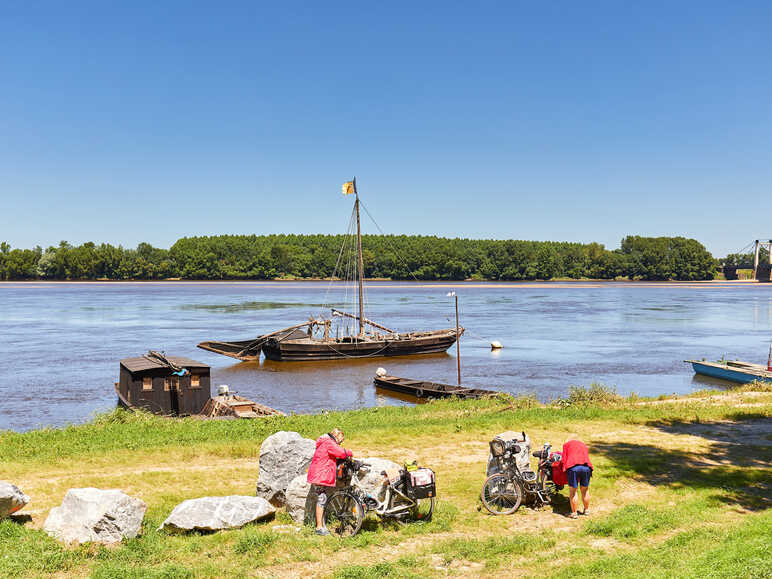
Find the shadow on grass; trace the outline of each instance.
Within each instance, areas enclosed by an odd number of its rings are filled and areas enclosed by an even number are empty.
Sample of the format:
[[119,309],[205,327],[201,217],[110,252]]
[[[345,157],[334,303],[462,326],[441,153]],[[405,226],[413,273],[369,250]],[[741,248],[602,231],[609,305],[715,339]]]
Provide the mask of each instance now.
[[716,489],[719,501],[750,510],[759,511],[772,507],[772,486],[768,468],[772,458],[772,449],[766,438],[772,426],[768,418],[757,420],[755,416],[753,420],[729,423],[677,422],[652,422],[647,425],[674,434],[686,434],[705,438],[710,441],[708,451],[690,452],[685,450],[669,449],[643,443],[602,443],[593,445],[592,452],[602,454],[611,461],[618,474],[657,485],[680,488]]
[[32,521],[32,516],[28,514],[12,514],[8,516],[8,520],[12,522],[23,526],[24,525]]

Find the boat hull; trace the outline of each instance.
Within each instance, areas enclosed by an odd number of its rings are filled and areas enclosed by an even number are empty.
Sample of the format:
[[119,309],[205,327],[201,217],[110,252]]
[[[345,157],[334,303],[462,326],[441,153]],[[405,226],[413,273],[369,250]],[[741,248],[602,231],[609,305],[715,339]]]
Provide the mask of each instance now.
[[263,353],[268,359],[276,361],[307,361],[419,355],[445,352],[456,340],[456,332],[448,331],[428,332],[424,335],[412,338],[357,341],[322,341],[269,339],[262,346]]
[[227,341],[207,341],[197,344],[197,347],[202,349],[233,358],[245,361],[255,361],[259,360],[261,352],[261,341],[259,337],[247,340]]
[[734,367],[725,364],[690,360],[686,362],[691,364],[695,372],[699,374],[738,383],[749,383],[757,380],[772,383],[772,374],[761,367],[759,369]]
[[408,379],[392,376],[375,376],[374,383],[377,387],[414,396],[418,398],[442,398],[455,396],[466,398],[478,398],[484,396],[494,395],[499,392],[488,390],[462,387],[426,381]]

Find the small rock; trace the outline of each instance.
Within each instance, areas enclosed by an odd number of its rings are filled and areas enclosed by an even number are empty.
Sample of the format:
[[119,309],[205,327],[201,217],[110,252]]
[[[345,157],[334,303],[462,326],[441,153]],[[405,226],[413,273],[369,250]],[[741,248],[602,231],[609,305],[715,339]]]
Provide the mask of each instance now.
[[287,534],[296,533],[300,531],[300,527],[298,527],[291,525],[275,525],[270,528],[274,532],[282,534]]
[[171,532],[182,532],[195,530],[204,531],[212,531],[239,528],[249,523],[272,517],[276,510],[264,499],[260,497],[240,496],[235,495],[222,497],[206,497],[186,500],[175,507],[169,516],[159,528]]
[[290,482],[299,475],[307,472],[316,447],[315,441],[301,437],[297,432],[281,431],[267,437],[260,447],[259,470],[259,479],[256,486],[256,495],[267,500],[276,506],[282,506],[285,501],[285,492]]
[[98,542],[108,544],[120,542],[124,538],[132,538],[138,535],[147,506],[143,501],[129,496],[119,490],[104,490],[93,488],[69,489],[61,505],[52,509],[44,524],[44,530],[56,539],[69,543]]
[[0,518],[6,517],[11,514],[16,512],[29,503],[30,498],[25,494],[16,486],[9,482],[4,481],[0,481]]

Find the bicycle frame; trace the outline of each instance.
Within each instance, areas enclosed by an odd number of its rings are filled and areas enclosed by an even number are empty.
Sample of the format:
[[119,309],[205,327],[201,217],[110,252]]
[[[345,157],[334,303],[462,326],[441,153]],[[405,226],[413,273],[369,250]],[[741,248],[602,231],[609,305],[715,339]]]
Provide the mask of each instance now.
[[[375,500],[377,506],[373,510],[364,499],[368,497],[368,493],[361,487],[357,478],[353,476],[349,488],[358,495],[367,511],[372,510],[380,517],[396,517],[407,513],[418,504],[415,501],[402,492],[392,484],[385,482],[384,498],[382,502],[376,497],[369,497]],[[408,502],[394,505],[394,498],[401,498]]]
[[541,505],[549,503],[556,490],[554,483],[550,482],[546,480],[546,473],[544,469],[546,462],[544,459],[540,459],[537,469],[537,476],[535,481],[525,479],[520,470],[515,459],[511,454],[508,453],[497,458],[497,463],[501,473],[508,477],[517,481],[526,495],[534,496]]

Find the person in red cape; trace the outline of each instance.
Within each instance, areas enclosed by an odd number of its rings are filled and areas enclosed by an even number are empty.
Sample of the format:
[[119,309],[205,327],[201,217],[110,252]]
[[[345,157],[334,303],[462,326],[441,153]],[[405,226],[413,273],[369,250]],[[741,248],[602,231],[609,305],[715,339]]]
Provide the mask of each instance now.
[[571,510],[570,518],[577,519],[577,499],[576,494],[578,485],[581,493],[584,508],[583,515],[588,515],[590,502],[589,485],[593,470],[593,466],[590,460],[587,446],[579,440],[567,440],[563,445],[562,456],[562,469],[565,473],[569,487],[569,499]]
[[316,535],[330,535],[323,522],[323,513],[327,500],[327,489],[334,487],[336,483],[336,459],[342,459],[353,456],[352,452],[341,446],[345,439],[343,431],[339,428],[334,429],[316,440],[316,447],[307,475],[307,482],[313,485],[313,489],[317,494],[317,500],[315,512],[316,524]]

